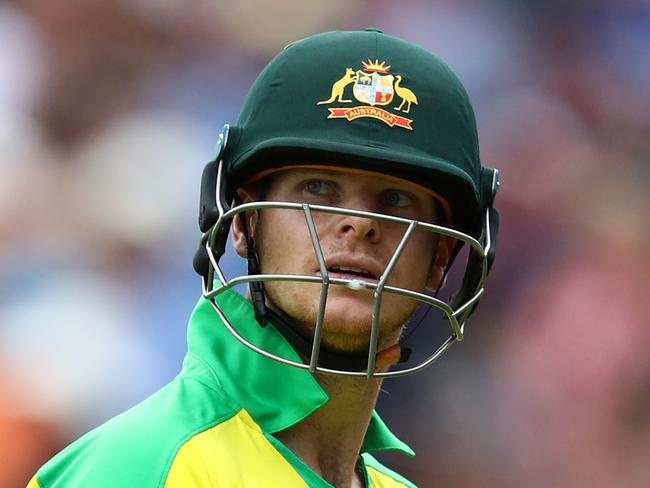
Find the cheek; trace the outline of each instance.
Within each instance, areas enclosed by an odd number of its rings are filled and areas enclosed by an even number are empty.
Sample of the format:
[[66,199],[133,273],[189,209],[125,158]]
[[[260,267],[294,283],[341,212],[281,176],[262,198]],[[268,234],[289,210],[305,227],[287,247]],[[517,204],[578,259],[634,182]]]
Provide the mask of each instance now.
[[[265,210],[266,214],[261,216],[255,232],[257,249],[262,273],[271,274],[303,274],[312,275],[317,267],[315,255],[313,248],[302,213],[284,210]],[[286,314],[301,322],[314,322],[320,289],[320,285],[301,282],[281,281],[266,281],[265,286],[267,302],[274,308],[280,309]]]
[[307,271],[307,264],[313,262],[315,258],[312,244],[301,212],[286,210],[265,210],[260,217],[256,231],[256,245],[262,269],[264,273],[301,273]]
[[436,245],[436,238],[428,232],[414,235],[404,250],[398,261],[396,271],[399,271],[399,275],[403,282],[409,284],[411,289],[418,291],[424,290],[430,272],[434,257],[434,252]]

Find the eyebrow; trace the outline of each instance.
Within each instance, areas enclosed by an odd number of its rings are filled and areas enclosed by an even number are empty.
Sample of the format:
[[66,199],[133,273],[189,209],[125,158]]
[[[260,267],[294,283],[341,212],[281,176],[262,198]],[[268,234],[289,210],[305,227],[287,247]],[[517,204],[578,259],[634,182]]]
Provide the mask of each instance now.
[[304,176],[316,176],[314,177],[323,176],[333,177],[336,176],[345,176],[344,172],[332,170],[317,168],[312,169],[302,168],[296,168],[296,171]]

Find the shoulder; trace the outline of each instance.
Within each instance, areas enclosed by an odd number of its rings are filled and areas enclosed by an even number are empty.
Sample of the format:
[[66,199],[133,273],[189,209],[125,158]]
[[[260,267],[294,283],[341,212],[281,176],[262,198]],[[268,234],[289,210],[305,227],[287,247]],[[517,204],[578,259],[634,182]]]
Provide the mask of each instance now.
[[38,488],[79,487],[107,488],[116,486],[145,488],[162,487],[175,457],[186,442],[199,433],[226,421],[237,413],[238,408],[230,403],[218,389],[196,377],[182,375],[143,402],[88,433],[56,455],[37,472],[36,481]]

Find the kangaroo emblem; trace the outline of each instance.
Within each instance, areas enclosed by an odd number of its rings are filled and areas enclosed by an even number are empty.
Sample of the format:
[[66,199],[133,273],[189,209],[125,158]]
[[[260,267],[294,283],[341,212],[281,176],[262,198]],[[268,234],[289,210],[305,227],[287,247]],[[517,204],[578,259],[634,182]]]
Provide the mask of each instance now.
[[340,103],[348,103],[353,100],[349,100],[343,99],[344,91],[345,87],[349,84],[357,81],[357,76],[355,73],[355,71],[348,67],[344,76],[342,77],[332,85],[331,94],[330,98],[328,100],[317,102],[317,105],[331,103],[335,100]]

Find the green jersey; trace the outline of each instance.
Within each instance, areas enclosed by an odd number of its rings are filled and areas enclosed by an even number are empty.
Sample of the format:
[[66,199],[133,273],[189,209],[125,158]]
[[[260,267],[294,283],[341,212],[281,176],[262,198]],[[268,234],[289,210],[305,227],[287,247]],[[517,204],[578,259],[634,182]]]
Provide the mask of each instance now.
[[[90,432],[63,450],[41,468],[30,482],[28,488],[116,488],[263,487],[332,487],[272,435],[303,420],[328,401],[328,396],[309,371],[287,366],[258,354],[237,341],[221,322],[207,301],[201,298],[193,313],[188,328],[188,350],[181,373],[170,383],[145,401]],[[368,486],[379,487],[414,486],[410,482],[382,465],[371,455],[374,451],[396,449],[413,456],[413,451],[390,432],[378,415],[374,412],[361,449],[359,464]],[[251,304],[235,291],[228,291],[218,297],[219,303],[255,343],[282,356],[299,360],[297,353],[272,325],[262,328],[255,320]]]

